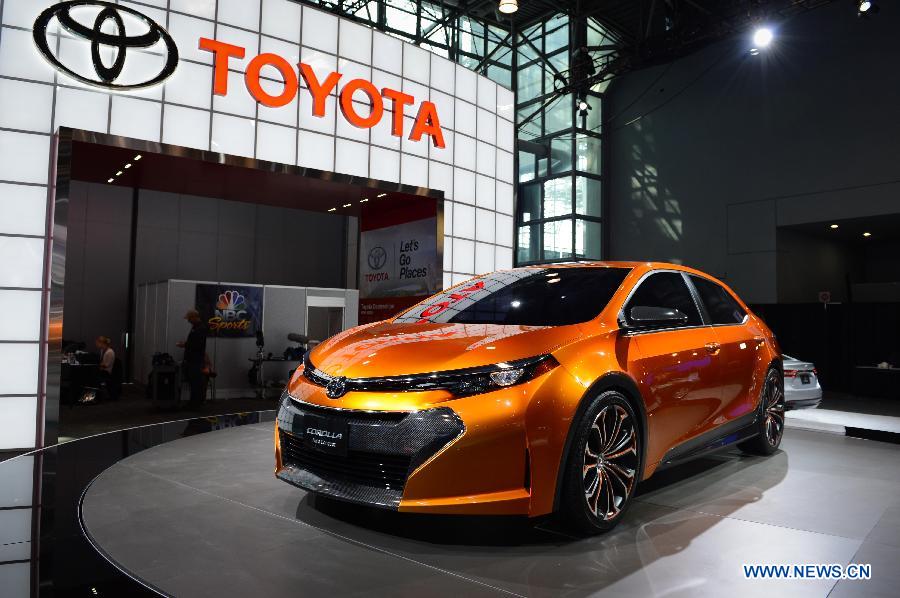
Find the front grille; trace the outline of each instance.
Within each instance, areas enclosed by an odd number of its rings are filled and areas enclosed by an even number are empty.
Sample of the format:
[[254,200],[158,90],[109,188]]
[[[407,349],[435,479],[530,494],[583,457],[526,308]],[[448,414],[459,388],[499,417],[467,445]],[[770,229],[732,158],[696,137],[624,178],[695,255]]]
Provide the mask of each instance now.
[[355,484],[402,491],[406,480],[411,460],[409,456],[391,455],[383,455],[358,451],[349,451],[347,456],[325,454],[305,447],[301,439],[281,430],[280,434],[282,458],[285,465],[301,468],[321,478],[344,484]]
[[[407,478],[411,472],[464,432],[465,427],[453,410],[445,407],[416,412],[371,412],[336,409],[302,403],[287,398],[282,404],[278,414],[279,439],[281,444],[283,467],[277,477],[307,490],[354,502],[393,508],[399,505]],[[349,438],[346,456],[326,453],[307,446],[304,440],[307,416],[322,416],[345,423]]]

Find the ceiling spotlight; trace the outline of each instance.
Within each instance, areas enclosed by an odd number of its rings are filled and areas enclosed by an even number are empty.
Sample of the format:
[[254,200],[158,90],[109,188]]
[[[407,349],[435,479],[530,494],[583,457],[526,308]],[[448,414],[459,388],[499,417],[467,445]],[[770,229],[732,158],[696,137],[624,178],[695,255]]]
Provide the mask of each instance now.
[[751,55],[755,56],[760,54],[760,53],[759,49],[754,47],[749,50],[750,55]]
[[351,207],[351,204],[347,203],[349,204],[343,204],[343,206],[341,207],[346,208]]
[[122,172],[121,170],[116,173],[116,175],[117,177],[122,175],[123,174],[123,170]]
[[578,111],[579,115],[583,117],[588,115],[588,112],[593,109],[584,97],[578,101]]
[[139,154],[134,157],[134,161],[139,161],[142,157],[143,156]]
[[512,14],[518,11],[518,0],[500,0],[498,8],[499,12],[506,14]]
[[759,27],[754,31],[753,40],[754,47],[760,49],[765,48],[770,45],[774,37],[773,31],[767,27]]
[[124,169],[128,169],[131,168],[132,164],[130,163],[129,163],[124,166]]
[[839,225],[837,224],[831,224],[830,227],[832,229],[838,229],[839,227]]
[[361,199],[359,203],[364,203],[369,201],[369,199],[367,198]]
[[869,232],[864,232],[863,235],[865,237],[870,237],[873,235]]
[[376,196],[379,198],[381,198],[387,196],[387,193],[381,193]]
[[107,182],[109,183],[113,183],[114,182],[114,178],[109,178]]
[[337,208],[333,208],[335,207],[328,209],[328,212],[332,212],[336,211]]

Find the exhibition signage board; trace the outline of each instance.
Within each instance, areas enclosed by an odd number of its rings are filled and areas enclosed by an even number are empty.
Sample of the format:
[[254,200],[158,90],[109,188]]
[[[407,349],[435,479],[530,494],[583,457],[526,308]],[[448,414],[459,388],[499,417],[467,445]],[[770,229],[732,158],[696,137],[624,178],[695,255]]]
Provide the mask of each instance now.
[[424,209],[419,213],[400,210],[368,219],[364,213],[361,221],[360,244],[360,274],[359,278],[360,300],[360,322],[368,322],[390,317],[440,290],[442,285],[442,276],[437,249],[437,219],[433,209],[427,214]]
[[239,338],[255,336],[258,330],[262,330],[263,296],[263,287],[230,285],[198,284],[196,288],[196,305],[202,319],[207,327],[210,336],[222,338]]
[[[84,84],[119,91],[142,89],[162,83],[176,71],[179,55],[178,46],[166,30],[144,14],[134,9],[98,0],[72,0],[51,6],[40,14],[34,24],[33,37],[37,49],[52,66],[62,73]],[[257,103],[268,107],[280,108],[290,104],[299,95],[301,78],[305,84],[314,117],[326,118],[326,99],[337,89],[342,73],[330,72],[320,78],[309,64],[299,62],[296,66],[283,57],[273,53],[262,53],[249,60],[244,77],[247,91]],[[357,128],[369,129],[380,123],[385,116],[386,103],[390,105],[391,131],[394,136],[405,137],[405,108],[416,106],[416,97],[388,87],[379,89],[369,80],[356,78],[345,82],[338,94],[340,112],[346,121]],[[214,55],[214,95],[225,96],[229,94],[228,77],[231,59],[243,59],[246,55],[245,47],[200,36],[197,47]],[[92,73],[79,72],[84,66],[67,64],[51,47],[48,36],[50,28],[57,24],[74,36],[90,42]],[[428,136],[434,147],[441,149],[446,147],[436,105],[429,101],[421,101],[407,138],[417,142]],[[165,53],[165,63],[161,70],[127,81],[121,80],[129,50],[148,49]],[[279,94],[273,94],[262,87],[263,69],[284,84]],[[100,9],[92,20],[82,15],[79,20],[79,9]],[[111,61],[103,54],[112,50]]]

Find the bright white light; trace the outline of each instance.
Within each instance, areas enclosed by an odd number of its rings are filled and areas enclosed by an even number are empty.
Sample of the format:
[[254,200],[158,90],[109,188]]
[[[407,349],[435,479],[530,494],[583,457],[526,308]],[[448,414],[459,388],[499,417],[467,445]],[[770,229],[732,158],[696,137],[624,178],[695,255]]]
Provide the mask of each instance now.
[[331,208],[327,211],[329,212],[333,212],[336,211],[337,208]]
[[589,105],[586,101],[582,100],[579,104],[579,110],[581,111],[585,111],[589,109]]
[[511,302],[511,306],[514,308],[518,308],[521,304],[521,301],[517,300],[515,300]]
[[114,182],[114,178],[110,178],[109,180],[108,178],[108,183],[112,183]]
[[839,225],[837,224],[831,224],[830,227],[832,229],[838,229],[839,227]]
[[123,167],[126,169],[127,169],[131,168],[132,164],[130,163],[127,164]]
[[349,204],[343,204],[343,207],[346,208],[351,207],[351,204],[347,203]]
[[387,193],[381,193],[377,195],[377,198],[381,198],[387,196]]
[[500,0],[498,8],[499,12],[506,14],[510,14],[514,13],[518,11],[518,4],[517,0]]
[[869,232],[864,232],[863,235],[865,237],[869,237],[873,235]]
[[859,4],[859,12],[863,13],[869,11],[872,6],[872,3],[868,0],[862,0]]
[[772,42],[774,35],[771,29],[765,27],[761,27],[756,30],[753,35],[753,42],[756,48],[765,48]]
[[142,155],[138,154],[140,155],[136,155],[134,159],[135,161],[139,161],[142,157]]

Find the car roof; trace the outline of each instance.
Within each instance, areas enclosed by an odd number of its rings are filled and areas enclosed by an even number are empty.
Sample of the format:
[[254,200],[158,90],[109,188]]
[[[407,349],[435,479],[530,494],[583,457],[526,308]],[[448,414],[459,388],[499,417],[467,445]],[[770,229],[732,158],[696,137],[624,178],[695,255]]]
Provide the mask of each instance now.
[[679,264],[662,262],[646,261],[581,261],[579,262],[566,262],[547,264],[539,264],[521,267],[525,268],[555,269],[566,268],[573,268],[594,267],[598,268],[611,267],[621,267],[644,270],[676,270],[699,275],[706,277],[713,278],[712,276],[701,271]]

